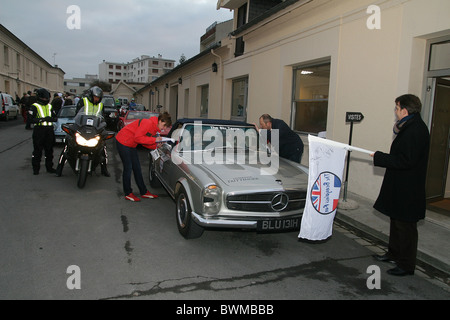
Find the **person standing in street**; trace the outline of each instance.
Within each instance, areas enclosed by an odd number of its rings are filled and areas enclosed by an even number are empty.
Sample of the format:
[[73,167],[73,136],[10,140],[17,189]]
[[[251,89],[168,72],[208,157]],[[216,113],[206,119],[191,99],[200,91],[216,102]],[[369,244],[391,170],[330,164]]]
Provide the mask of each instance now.
[[34,125],[32,137],[33,141],[33,149],[32,160],[33,174],[38,176],[40,169],[40,164],[43,151],[45,152],[45,164],[47,172],[52,173],[56,173],[56,171],[53,167],[53,148],[55,141],[53,122],[57,122],[57,118],[51,104],[49,104],[50,98],[50,92],[43,88],[36,90],[36,102],[31,107],[29,113],[30,119],[30,123]]
[[420,114],[422,105],[420,100],[416,95],[406,94],[396,98],[394,111],[397,120],[394,126],[394,137],[389,154],[378,151],[372,154],[374,166],[386,168],[384,177],[378,198],[373,207],[380,212],[390,217],[390,230],[388,250],[384,255],[374,255],[375,259],[379,261],[395,262],[396,267],[387,271],[390,275],[401,276],[414,274],[418,241],[417,222],[425,217],[426,207],[426,198],[425,187],[429,150],[429,131]]
[[137,120],[126,126],[120,130],[116,137],[117,148],[121,159],[123,163],[123,188],[126,200],[137,202],[141,200],[132,193],[131,180],[131,174],[134,173],[134,177],[142,198],[157,198],[157,195],[151,194],[145,185],[140,164],[138,153],[136,149],[139,144],[148,149],[156,149],[156,143],[163,139],[159,136],[161,130],[172,125],[171,116],[166,111],[157,116],[146,119]]
[[27,115],[26,120],[26,124],[25,129],[29,130],[33,129],[31,127],[31,112],[32,106],[35,102],[36,104],[36,88],[33,94],[31,91],[28,91],[28,95],[26,100],[25,101],[25,108]]
[[55,92],[54,97],[51,103],[53,110],[54,108],[55,114],[59,114],[58,113],[61,108],[63,104],[63,101],[61,97],[57,92],[56,94]]
[[280,119],[276,119],[272,118],[269,114],[264,114],[259,118],[260,128],[268,130],[267,135],[268,142],[272,143],[271,138],[271,130],[275,129],[279,130],[279,156],[295,162],[300,163],[304,148],[303,142],[302,141],[298,134],[295,133],[284,121]]

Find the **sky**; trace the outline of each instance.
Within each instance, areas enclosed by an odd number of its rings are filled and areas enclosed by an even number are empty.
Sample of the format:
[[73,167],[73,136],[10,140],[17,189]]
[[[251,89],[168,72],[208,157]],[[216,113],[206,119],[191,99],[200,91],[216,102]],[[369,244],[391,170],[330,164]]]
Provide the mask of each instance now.
[[0,23],[51,65],[55,64],[64,71],[66,79],[83,77],[87,74],[98,74],[98,66],[103,60],[111,62],[126,63],[142,55],[157,56],[161,54],[162,58],[175,60],[177,66],[183,53],[187,60],[200,52],[200,38],[205,32],[207,27],[216,21],[222,22],[233,18],[233,12],[226,8],[216,9],[217,0],[13,0],[2,0],[0,14]]

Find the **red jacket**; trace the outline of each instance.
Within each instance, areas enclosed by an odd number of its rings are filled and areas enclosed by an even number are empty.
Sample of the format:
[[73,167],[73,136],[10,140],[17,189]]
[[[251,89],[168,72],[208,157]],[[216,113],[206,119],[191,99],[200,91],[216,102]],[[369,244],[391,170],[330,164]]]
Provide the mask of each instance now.
[[137,120],[126,126],[120,130],[116,136],[116,140],[123,145],[128,146],[126,147],[136,148],[138,144],[140,144],[149,149],[156,149],[156,134],[160,132],[160,130],[158,127],[158,117],[155,116],[148,119]]

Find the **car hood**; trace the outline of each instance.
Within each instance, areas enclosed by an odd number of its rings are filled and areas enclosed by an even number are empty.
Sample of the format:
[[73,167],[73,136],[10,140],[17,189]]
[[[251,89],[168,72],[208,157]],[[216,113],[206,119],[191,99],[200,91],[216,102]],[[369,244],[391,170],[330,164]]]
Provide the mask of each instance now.
[[278,168],[273,163],[272,168],[270,165],[254,164],[221,164],[199,165],[204,170],[209,172],[209,174],[214,176],[224,184],[230,186],[254,188],[258,188],[262,187],[267,188],[280,188],[280,186],[287,189],[292,188],[307,187],[307,175],[300,165],[280,158]]

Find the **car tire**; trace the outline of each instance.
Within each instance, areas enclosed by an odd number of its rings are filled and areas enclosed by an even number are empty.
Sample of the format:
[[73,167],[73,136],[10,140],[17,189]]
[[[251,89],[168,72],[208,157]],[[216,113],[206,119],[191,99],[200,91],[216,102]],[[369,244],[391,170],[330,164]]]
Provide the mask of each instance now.
[[148,172],[149,178],[149,182],[151,187],[154,188],[159,188],[161,187],[161,183],[157,177],[155,172],[156,168],[155,166],[155,162],[153,159],[153,158],[149,152],[149,174]]
[[193,239],[198,238],[204,233],[204,229],[193,221],[192,216],[192,211],[190,203],[186,192],[183,186],[181,186],[179,191],[176,195],[176,220],[178,229],[181,235],[186,239]]

